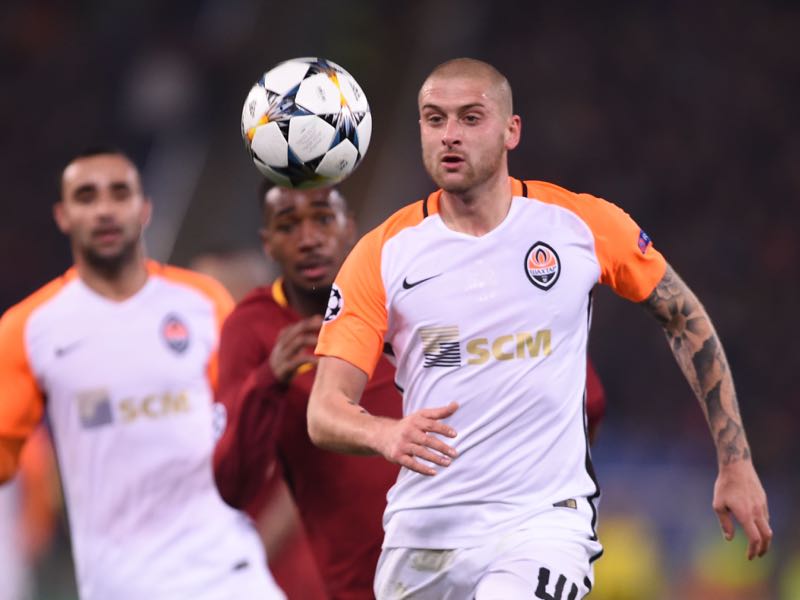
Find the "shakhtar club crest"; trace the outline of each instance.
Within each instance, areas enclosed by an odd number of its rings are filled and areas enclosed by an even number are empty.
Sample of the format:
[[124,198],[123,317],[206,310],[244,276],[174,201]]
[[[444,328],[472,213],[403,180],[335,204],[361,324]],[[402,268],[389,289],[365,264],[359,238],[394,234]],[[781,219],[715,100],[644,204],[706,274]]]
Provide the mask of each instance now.
[[179,316],[173,313],[166,315],[162,325],[162,337],[169,348],[173,351],[179,354],[183,353],[189,346],[190,340],[190,336],[188,328]]
[[528,251],[525,257],[524,263],[526,275],[531,283],[538,288],[546,291],[553,287],[559,277],[561,269],[560,260],[555,250],[546,243],[539,241],[534,244]]

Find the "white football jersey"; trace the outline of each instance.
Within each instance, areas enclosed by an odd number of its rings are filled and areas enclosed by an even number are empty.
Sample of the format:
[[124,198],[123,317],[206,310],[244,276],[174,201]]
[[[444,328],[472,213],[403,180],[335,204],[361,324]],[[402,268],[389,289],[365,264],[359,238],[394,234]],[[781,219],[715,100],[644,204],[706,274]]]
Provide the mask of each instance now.
[[385,342],[390,344],[397,361],[396,383],[404,394],[404,415],[458,401],[459,409],[446,420],[459,434],[451,443],[459,456],[431,478],[403,468],[387,499],[384,547],[451,548],[479,545],[487,537],[522,526],[540,511],[561,505],[566,510],[591,506],[585,535],[594,540],[595,502],[600,492],[593,473],[585,429],[584,402],[587,345],[592,289],[597,282],[609,284],[618,294],[637,302],[646,298],[664,274],[665,262],[642,230],[619,208],[600,199],[541,182],[511,180],[513,197],[508,215],[494,230],[478,238],[448,229],[438,213],[440,193],[402,209],[358,243],[338,274],[316,353],[342,358],[370,374]]
[[0,383],[4,388],[0,402],[0,437],[18,438],[41,416],[43,399],[55,444],[67,505],[80,597],[85,600],[173,600],[283,598],[269,574],[260,540],[246,516],[223,503],[213,481],[211,458],[215,440],[212,402],[219,328],[233,301],[215,281],[190,272],[149,262],[149,278],[142,289],[124,302],[113,302],[95,293],[71,270],[7,312],[0,324]]

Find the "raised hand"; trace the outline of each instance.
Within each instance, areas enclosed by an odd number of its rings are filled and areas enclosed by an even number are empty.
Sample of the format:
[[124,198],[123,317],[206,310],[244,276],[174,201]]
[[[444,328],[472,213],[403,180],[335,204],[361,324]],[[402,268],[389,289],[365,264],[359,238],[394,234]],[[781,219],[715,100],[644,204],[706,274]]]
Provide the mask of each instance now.
[[316,315],[288,326],[283,329],[279,334],[269,359],[270,366],[277,379],[284,383],[288,383],[300,368],[305,364],[315,365],[318,359],[313,353],[313,349],[316,344],[322,321],[322,316]]

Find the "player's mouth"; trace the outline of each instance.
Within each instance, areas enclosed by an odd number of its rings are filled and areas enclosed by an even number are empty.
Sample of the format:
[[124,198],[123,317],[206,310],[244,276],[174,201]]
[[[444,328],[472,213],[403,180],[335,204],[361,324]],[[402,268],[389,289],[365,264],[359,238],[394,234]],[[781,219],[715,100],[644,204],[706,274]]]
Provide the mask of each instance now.
[[454,171],[458,169],[466,162],[463,156],[459,154],[452,153],[448,153],[441,156],[440,163],[445,170],[450,171]]
[[304,278],[310,281],[318,281],[327,278],[331,271],[332,264],[330,260],[322,259],[313,259],[299,262],[296,266],[297,272]]
[[91,234],[92,240],[104,245],[113,243],[119,240],[123,236],[123,231],[121,227],[113,226],[105,226],[94,229]]

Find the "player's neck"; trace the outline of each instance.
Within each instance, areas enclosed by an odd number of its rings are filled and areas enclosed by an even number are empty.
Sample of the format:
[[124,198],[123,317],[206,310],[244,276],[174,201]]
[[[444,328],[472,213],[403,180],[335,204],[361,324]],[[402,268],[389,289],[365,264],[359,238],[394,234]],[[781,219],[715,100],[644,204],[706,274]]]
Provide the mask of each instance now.
[[284,279],[283,286],[288,305],[298,314],[303,318],[325,314],[330,293],[330,286],[325,286],[313,291],[306,290],[294,285],[286,279]]
[[83,257],[76,255],[75,266],[82,281],[91,289],[98,294],[112,301],[123,301],[133,296],[146,284],[148,277],[147,265],[143,247],[139,246],[130,259],[125,261],[117,267],[112,269],[105,269],[92,265]]
[[466,192],[453,192],[443,191],[440,199],[439,213],[446,226],[455,231],[478,237],[485,235],[497,227],[506,217],[510,208],[512,195],[510,181],[506,171],[493,177],[482,184]]

